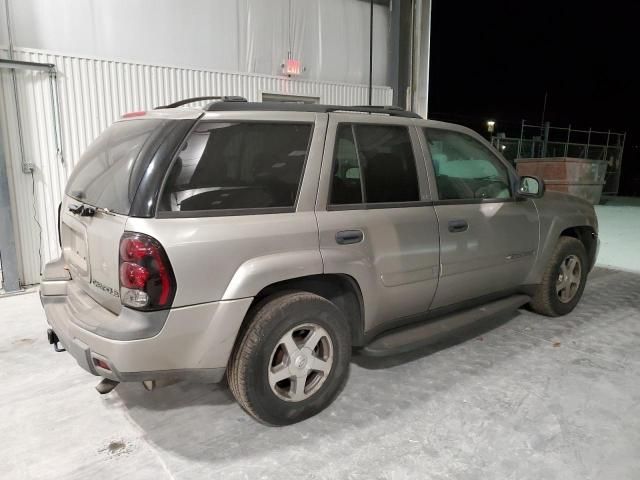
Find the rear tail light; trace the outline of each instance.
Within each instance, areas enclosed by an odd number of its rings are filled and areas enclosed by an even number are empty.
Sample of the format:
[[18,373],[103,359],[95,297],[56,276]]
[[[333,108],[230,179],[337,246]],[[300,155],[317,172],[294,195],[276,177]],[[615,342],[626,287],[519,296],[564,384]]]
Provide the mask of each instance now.
[[144,234],[125,232],[120,240],[120,264],[119,271],[121,300],[124,305],[139,310],[157,310],[169,308],[173,301],[176,290],[175,278],[168,258],[160,243],[151,237]]

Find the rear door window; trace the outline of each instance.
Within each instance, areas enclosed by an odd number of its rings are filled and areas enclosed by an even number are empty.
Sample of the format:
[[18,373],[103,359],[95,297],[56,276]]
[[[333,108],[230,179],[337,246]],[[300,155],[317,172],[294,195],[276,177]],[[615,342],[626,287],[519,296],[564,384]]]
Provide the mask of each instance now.
[[228,210],[277,209],[294,210],[312,132],[312,124],[303,123],[219,122],[202,122],[189,136],[168,175],[160,204],[161,211],[180,212]]
[[128,215],[134,197],[145,169],[134,168],[142,150],[153,134],[166,121],[157,119],[117,121],[104,131],[89,147],[81,157],[68,181],[66,193],[77,200],[93,206],[105,208],[120,214]]
[[340,124],[337,128],[330,199],[332,205],[396,203],[419,201],[420,196],[416,164],[409,132],[405,126],[358,124]]

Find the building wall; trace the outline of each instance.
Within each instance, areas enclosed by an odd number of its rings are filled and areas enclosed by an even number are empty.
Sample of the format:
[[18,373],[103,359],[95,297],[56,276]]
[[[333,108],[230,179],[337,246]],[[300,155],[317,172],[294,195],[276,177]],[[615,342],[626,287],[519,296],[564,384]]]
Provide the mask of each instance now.
[[[10,73],[8,69],[0,69],[0,125],[5,143],[5,152],[10,165],[9,178],[14,217],[14,226],[21,264],[21,280],[25,285],[39,282],[42,264],[59,256],[56,219],[57,209],[66,181],[79,156],[99,133],[125,112],[149,109],[178,99],[206,95],[240,95],[259,102],[262,92],[318,97],[322,103],[351,105],[367,103],[367,86],[340,82],[322,82],[246,73],[228,73],[210,70],[184,68],[74,56],[30,49],[19,48],[15,51],[17,60],[55,64],[57,71],[57,87],[59,110],[59,125],[54,116],[58,109],[54,108],[56,96],[52,95],[50,79],[45,71],[16,70],[19,112],[22,125],[26,162],[35,164],[34,175],[22,173],[17,124],[17,113]],[[391,104],[392,92],[389,87],[373,87],[373,104]],[[57,152],[58,144],[62,145],[61,155]],[[6,51],[0,50],[0,56],[6,56]]]
[[[68,177],[81,152],[105,128],[124,112],[147,109],[186,97],[202,95],[241,95],[259,101],[263,92],[319,97],[321,103],[366,104],[369,63],[369,2],[359,0],[8,0],[16,59],[56,64],[59,119],[47,72],[17,70],[17,108],[10,71],[0,68],[0,119],[9,167],[10,191],[14,208],[14,226],[21,264],[21,281],[26,284],[38,283],[43,264],[58,256],[56,210]],[[374,6],[374,85],[387,85],[389,7]],[[289,54],[306,68],[300,77],[293,79],[281,76],[281,63]],[[35,165],[34,175],[22,173],[17,122],[18,110],[22,121],[25,161]],[[8,34],[4,8],[0,8],[0,58],[8,58]],[[375,86],[372,99],[375,104],[391,104],[391,88]]]
[[[154,64],[226,71],[275,75],[280,74],[280,65],[289,52],[307,68],[302,77],[310,80],[333,81],[349,83],[368,83],[369,59],[369,2],[360,0],[68,0],[9,0],[12,20],[14,46],[62,52],[82,57],[96,57]],[[389,25],[389,7],[374,5],[374,58],[373,83],[386,85]],[[6,23],[1,21],[0,43],[7,44]]]

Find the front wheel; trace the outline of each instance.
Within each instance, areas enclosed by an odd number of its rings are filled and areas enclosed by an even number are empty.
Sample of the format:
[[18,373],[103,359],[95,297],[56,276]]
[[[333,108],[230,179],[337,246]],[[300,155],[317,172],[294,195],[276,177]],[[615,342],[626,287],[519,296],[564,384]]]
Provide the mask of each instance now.
[[245,411],[263,423],[271,425],[287,425],[306,419],[326,408],[336,397],[346,381],[351,352],[350,331],[345,318],[340,309],[327,299],[311,293],[295,291],[283,293],[265,300],[253,311],[251,320],[232,356],[228,371],[229,386],[235,398]]
[[576,238],[562,236],[559,240],[548,265],[543,275],[542,283],[537,287],[530,305],[533,310],[541,314],[553,317],[568,314],[574,309],[581,297],[585,287],[588,270],[588,263],[586,251],[584,245]]

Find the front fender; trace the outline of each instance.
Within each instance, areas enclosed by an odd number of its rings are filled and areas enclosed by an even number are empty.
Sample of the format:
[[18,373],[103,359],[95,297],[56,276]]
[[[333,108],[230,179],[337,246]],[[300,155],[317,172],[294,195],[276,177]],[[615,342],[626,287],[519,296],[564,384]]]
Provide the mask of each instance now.
[[574,227],[588,227],[597,233],[598,229],[597,219],[593,205],[577,197],[557,192],[547,191],[543,197],[534,201],[539,214],[540,228],[540,237],[539,248],[536,262],[525,283],[530,284],[539,284],[542,280],[542,276],[549,262],[559,238],[564,230]]
[[323,265],[320,250],[304,250],[274,254],[253,258],[245,262],[236,270],[223,295],[222,300],[229,300],[256,296],[261,290],[270,285],[281,281],[323,273]]

